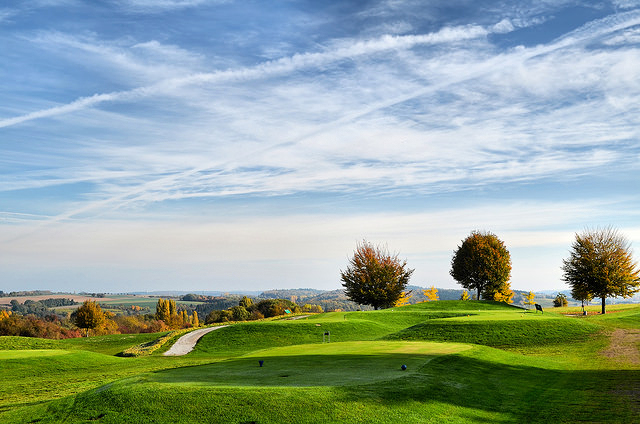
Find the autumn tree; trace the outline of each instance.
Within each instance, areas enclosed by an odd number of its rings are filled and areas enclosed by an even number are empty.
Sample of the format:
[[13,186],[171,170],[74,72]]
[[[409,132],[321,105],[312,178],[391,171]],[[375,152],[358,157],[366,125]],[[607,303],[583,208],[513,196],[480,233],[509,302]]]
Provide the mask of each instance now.
[[194,327],[198,327],[200,324],[197,311],[194,311],[192,316],[191,318],[191,322]]
[[501,290],[494,293],[493,297],[493,301],[504,302],[508,304],[512,304],[513,302],[513,298],[515,293],[510,289],[510,284],[506,282],[505,286],[503,286]]
[[469,294],[467,290],[463,290],[462,294],[461,295],[460,300],[465,301],[469,300],[470,298]]
[[425,295],[426,299],[426,301],[437,301],[439,300],[437,287],[436,289],[433,285],[430,289],[427,289],[423,290],[423,294]]
[[76,326],[86,330],[85,336],[88,337],[89,329],[96,329],[102,325],[105,321],[105,316],[99,304],[94,301],[87,300],[73,313],[73,320]]
[[243,296],[241,300],[239,302],[239,306],[241,306],[248,310],[253,304],[253,300],[250,298],[246,296]]
[[409,304],[409,299],[414,296],[411,295],[411,291],[407,292],[402,291],[400,298],[395,302],[394,306],[399,307],[404,306]]
[[156,310],[155,318],[158,320],[162,320],[167,326],[174,328],[179,327],[186,321],[182,313],[179,315],[177,312],[176,304],[175,300],[168,299],[164,299],[160,298],[157,303]]
[[569,258],[563,260],[563,280],[572,287],[572,293],[579,300],[587,300],[589,296],[602,298],[602,314],[606,314],[606,297],[630,297],[639,290],[640,282],[640,271],[637,267],[637,263],[633,261],[630,242],[615,229],[608,227],[603,229],[587,230],[581,234],[576,234],[574,243],[572,245]]
[[450,275],[466,289],[477,291],[477,298],[493,299],[497,292],[504,292],[511,273],[511,261],[509,252],[502,241],[495,235],[489,232],[473,231],[462,243],[454,253],[451,263]]
[[526,305],[535,305],[535,299],[534,301],[535,296],[534,292],[530,291],[526,296],[525,294],[525,299],[523,303]]
[[347,269],[341,272],[341,279],[347,297],[356,303],[370,305],[377,309],[391,307],[397,302],[405,289],[414,270],[407,268],[406,262],[399,259],[397,254],[391,254],[384,248],[364,241],[357,245],[354,255],[349,261]]

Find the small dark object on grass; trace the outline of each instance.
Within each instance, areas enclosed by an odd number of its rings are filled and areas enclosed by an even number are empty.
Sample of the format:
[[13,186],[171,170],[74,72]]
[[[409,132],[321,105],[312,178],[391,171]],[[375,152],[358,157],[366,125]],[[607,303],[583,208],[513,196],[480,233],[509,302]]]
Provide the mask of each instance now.
[[541,305],[537,304],[535,304],[536,312],[538,311],[542,311],[540,312],[544,313]]
[[259,366],[262,367],[263,367],[264,360],[259,360]]
[[403,371],[407,369],[407,366],[403,364],[401,367],[401,368]]

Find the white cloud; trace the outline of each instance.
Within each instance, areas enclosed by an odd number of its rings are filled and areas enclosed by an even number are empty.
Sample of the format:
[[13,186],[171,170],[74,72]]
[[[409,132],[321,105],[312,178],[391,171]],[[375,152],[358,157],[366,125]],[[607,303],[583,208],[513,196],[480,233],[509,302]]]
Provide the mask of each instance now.
[[623,9],[629,9],[633,8],[640,7],[640,0],[613,0],[612,2],[614,5]]
[[515,28],[513,24],[512,24],[510,20],[505,18],[493,26],[493,32],[501,34],[502,33],[507,33],[513,31]]

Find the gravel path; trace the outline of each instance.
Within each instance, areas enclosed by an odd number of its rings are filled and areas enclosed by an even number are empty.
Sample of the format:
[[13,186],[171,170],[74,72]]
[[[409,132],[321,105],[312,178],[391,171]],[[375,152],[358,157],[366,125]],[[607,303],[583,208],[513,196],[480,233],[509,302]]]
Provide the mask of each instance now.
[[186,354],[193,350],[198,340],[206,334],[210,332],[227,326],[226,324],[221,326],[212,327],[196,330],[188,333],[178,339],[174,344],[168,351],[164,353],[164,356],[181,356]]

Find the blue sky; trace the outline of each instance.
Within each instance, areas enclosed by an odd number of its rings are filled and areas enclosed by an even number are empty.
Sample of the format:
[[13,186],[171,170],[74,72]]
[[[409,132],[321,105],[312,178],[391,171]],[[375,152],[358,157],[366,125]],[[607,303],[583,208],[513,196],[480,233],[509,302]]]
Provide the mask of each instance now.
[[253,290],[306,287],[332,289],[340,287],[339,273],[361,239],[388,246],[416,269],[410,283],[423,286],[458,287],[448,274],[452,252],[473,229],[495,232],[505,242],[513,257],[512,288],[527,290],[563,289],[560,266],[577,231],[610,225],[619,229],[637,249],[640,244],[640,0],[584,1],[291,1],[121,0],[86,2],[71,0],[28,0],[0,5],[0,290],[38,289],[117,292],[139,290]]

